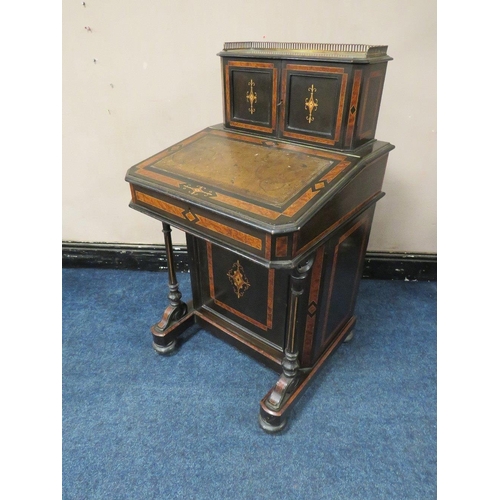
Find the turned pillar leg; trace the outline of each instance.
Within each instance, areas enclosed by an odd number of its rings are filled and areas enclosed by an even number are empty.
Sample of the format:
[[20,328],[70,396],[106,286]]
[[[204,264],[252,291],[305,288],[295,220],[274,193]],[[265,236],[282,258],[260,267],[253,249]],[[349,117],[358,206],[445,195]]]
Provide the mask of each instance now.
[[168,335],[168,331],[172,324],[181,319],[187,312],[187,305],[181,300],[182,296],[178,284],[175,271],[174,262],[173,250],[171,238],[171,228],[169,224],[163,222],[163,229],[167,261],[169,285],[169,295],[168,293],[169,304],[165,310],[161,320],[151,328],[153,336],[153,346],[156,351],[161,354],[169,354],[175,349],[177,340]]
[[304,291],[306,279],[315,259],[312,257],[294,269],[291,278],[291,284],[286,342],[285,355],[282,361],[282,374],[274,387],[264,399],[261,405],[261,409],[259,417],[259,423],[262,429],[272,433],[281,431],[286,426],[287,420],[285,415],[280,412],[284,404],[290,397],[298,386],[303,374],[300,370],[300,365],[298,360],[297,333],[297,322],[299,305]]

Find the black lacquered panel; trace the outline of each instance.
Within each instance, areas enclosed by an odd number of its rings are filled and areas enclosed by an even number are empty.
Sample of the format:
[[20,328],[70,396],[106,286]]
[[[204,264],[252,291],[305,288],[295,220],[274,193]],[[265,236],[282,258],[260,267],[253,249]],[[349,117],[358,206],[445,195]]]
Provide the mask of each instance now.
[[342,230],[339,238],[333,238],[327,243],[324,259],[325,267],[323,275],[323,284],[320,294],[320,301],[316,334],[314,335],[313,360],[319,356],[339,332],[341,328],[353,314],[356,297],[363,266],[363,262],[370,230],[374,206],[356,219],[348,226]]
[[340,89],[340,82],[338,77],[330,77],[292,74],[289,78],[289,95],[286,125],[287,130],[299,131],[307,134],[314,133],[333,138],[335,133],[336,117],[335,109],[338,105]]
[[225,67],[225,78],[226,126],[266,133],[275,133],[276,129],[278,78],[278,70],[274,63],[251,62],[245,61],[228,61]]
[[284,70],[282,95],[284,96],[284,106],[282,112],[282,125],[281,135],[285,138],[305,141],[333,146],[340,142],[345,105],[348,78],[348,74],[341,67],[319,66],[309,66],[293,64],[286,64]]
[[281,350],[283,349],[286,318],[288,282],[286,272],[269,269],[235,253],[212,244],[207,243],[205,248],[199,250],[206,255],[207,270],[202,279],[203,299],[205,306],[213,310],[246,328],[250,332],[271,345]]
[[272,83],[272,74],[268,71],[257,71],[232,70],[231,75],[233,120],[246,121],[271,126]]

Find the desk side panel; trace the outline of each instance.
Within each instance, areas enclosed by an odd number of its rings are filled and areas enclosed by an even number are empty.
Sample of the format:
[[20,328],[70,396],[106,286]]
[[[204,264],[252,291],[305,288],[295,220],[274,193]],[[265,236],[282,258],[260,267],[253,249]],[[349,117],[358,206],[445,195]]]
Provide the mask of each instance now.
[[315,262],[311,271],[311,284],[308,291],[308,301],[304,334],[300,342],[302,346],[300,357],[302,366],[306,367],[313,366],[338,335],[346,323],[353,318],[356,302],[375,206],[373,205],[349,223],[333,233],[327,241],[316,250]]
[[387,163],[388,154],[386,154],[369,163],[330,201],[326,204],[322,210],[308,220],[300,230],[295,233],[292,254],[293,258],[305,253],[322,241],[328,238],[329,234],[336,230],[348,221],[355,217],[384,195],[381,191]]

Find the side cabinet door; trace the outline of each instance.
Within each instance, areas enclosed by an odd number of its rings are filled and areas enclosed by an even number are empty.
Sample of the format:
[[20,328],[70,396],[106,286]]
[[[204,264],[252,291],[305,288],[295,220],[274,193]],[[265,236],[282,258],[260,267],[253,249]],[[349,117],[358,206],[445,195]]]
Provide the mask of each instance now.
[[344,118],[346,114],[348,85],[349,81],[349,69],[340,65],[299,64],[289,61],[284,61],[281,88],[282,100],[280,126],[280,137],[287,139],[334,147],[340,147],[342,136]]
[[225,111],[225,125],[229,127],[267,134],[276,134],[277,124],[277,98],[278,94],[279,66],[275,62],[251,60],[229,60],[225,61],[224,67]]
[[268,269],[222,247],[201,240],[198,251],[201,291],[201,304],[204,309],[212,311],[219,315],[236,324],[259,343],[271,346],[279,351],[283,352],[284,348],[287,311],[288,283],[288,273],[282,270]]

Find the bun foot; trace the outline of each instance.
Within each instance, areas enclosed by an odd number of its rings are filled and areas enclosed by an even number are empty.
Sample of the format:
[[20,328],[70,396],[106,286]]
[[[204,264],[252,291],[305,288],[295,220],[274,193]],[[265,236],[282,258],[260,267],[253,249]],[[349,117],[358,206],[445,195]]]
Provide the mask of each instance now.
[[259,413],[259,424],[262,429],[266,432],[272,434],[277,433],[281,431],[285,428],[287,423],[287,419],[282,417],[274,417],[267,414],[265,418]]
[[343,341],[345,343],[350,342],[352,339],[354,335],[354,331],[352,329],[351,332],[347,335]]
[[171,342],[164,346],[158,344],[154,342],[153,343],[153,347],[158,354],[162,355],[170,355],[174,353],[177,349],[177,340],[175,339],[171,341]]

